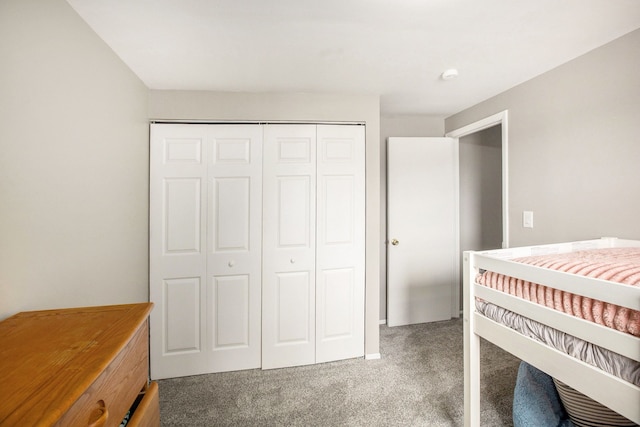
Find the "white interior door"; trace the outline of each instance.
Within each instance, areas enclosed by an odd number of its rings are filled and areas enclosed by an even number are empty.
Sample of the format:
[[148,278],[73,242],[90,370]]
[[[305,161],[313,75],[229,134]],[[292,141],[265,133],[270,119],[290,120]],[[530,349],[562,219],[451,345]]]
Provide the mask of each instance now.
[[260,126],[222,126],[171,124],[155,124],[151,126],[150,159],[150,299],[156,306],[150,317],[150,343],[151,375],[154,379],[260,367],[261,233],[261,211],[254,208],[261,205],[261,150],[262,132]]
[[316,173],[316,125],[269,125],[264,127],[263,174],[263,244],[262,367],[266,369],[315,363],[315,324],[316,318],[315,275]]
[[365,126],[319,125],[317,129],[317,202],[316,323],[316,363],[364,356],[365,228]]
[[262,365],[264,369],[310,364],[363,356],[364,352],[365,230],[365,185],[364,164],[365,143],[363,126],[318,125],[270,125],[265,127],[263,175],[264,186],[263,209],[263,352]]
[[218,372],[261,367],[261,267],[262,217],[260,208],[262,199],[262,128],[255,125],[216,125],[209,128],[210,158],[208,164],[207,257],[207,332],[209,372]]
[[268,368],[302,365],[364,355],[365,224],[364,127],[333,125],[211,125],[155,124],[151,126],[150,165],[150,299],[157,305],[151,316],[151,375],[154,379],[261,367]]
[[451,319],[452,315],[453,295],[458,266],[457,241],[457,147],[454,138],[388,138],[387,183],[388,187],[387,226],[388,247],[387,254],[387,306],[387,319],[389,326],[394,326]]

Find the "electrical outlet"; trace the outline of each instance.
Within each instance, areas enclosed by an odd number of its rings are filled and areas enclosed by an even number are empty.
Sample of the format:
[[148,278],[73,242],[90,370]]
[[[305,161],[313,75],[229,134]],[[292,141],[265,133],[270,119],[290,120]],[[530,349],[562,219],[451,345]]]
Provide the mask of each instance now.
[[533,212],[531,211],[523,211],[523,227],[526,228],[533,228]]

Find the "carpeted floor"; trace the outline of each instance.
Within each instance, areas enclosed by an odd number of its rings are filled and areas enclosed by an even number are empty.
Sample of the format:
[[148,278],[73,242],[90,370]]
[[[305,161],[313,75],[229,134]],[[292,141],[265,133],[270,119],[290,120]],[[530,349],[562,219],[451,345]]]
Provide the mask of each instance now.
[[[463,426],[463,355],[462,320],[449,321],[389,328],[381,325],[380,336],[381,360],[356,359],[308,366],[263,371],[253,370],[170,379],[159,381],[161,422],[165,426]],[[511,408],[516,375],[519,360],[486,342],[481,345],[482,359],[482,406],[481,421],[483,426],[512,426]]]

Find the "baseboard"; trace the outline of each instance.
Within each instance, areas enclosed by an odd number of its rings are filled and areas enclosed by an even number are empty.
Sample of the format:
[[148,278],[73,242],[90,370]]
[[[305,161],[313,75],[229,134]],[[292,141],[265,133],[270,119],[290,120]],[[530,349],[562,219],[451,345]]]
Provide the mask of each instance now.
[[379,319],[379,324],[382,325],[386,324],[387,323],[386,319],[381,319],[380,321]]
[[374,360],[381,359],[381,355],[380,353],[377,353],[373,354],[366,354],[365,356],[365,360]]

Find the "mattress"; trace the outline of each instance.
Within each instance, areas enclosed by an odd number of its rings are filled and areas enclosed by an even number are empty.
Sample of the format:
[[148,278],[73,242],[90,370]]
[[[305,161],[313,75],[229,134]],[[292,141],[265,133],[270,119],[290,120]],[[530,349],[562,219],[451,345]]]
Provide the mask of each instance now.
[[568,334],[490,303],[480,300],[476,300],[476,307],[477,311],[490,319],[509,327],[530,338],[534,339],[617,377],[634,384],[640,387],[640,363],[631,359]]
[[[640,312],[635,310],[573,294],[534,283],[488,271],[477,274],[476,283],[487,286],[580,318],[587,320],[636,336],[640,336]],[[640,248],[636,247],[585,250],[560,254],[541,255],[510,259],[513,261],[592,278],[597,278],[631,286],[640,286]]]

